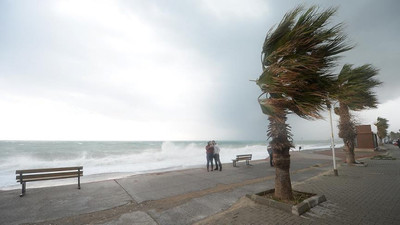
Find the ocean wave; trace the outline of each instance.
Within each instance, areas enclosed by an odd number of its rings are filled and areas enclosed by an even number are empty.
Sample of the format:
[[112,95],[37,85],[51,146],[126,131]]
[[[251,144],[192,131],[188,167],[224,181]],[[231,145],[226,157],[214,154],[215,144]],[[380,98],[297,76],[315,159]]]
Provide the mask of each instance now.
[[[193,142],[185,141],[176,142],[170,141],[163,142],[22,142],[0,142],[0,149],[5,151],[0,151],[0,189],[15,186],[15,170],[23,169],[61,167],[72,166],[84,166],[84,175],[127,173],[147,173],[153,171],[163,171],[199,167],[205,167],[206,159],[205,148],[206,142],[194,141]],[[228,163],[239,154],[253,154],[253,159],[264,159],[268,157],[266,149],[266,142],[243,142],[221,141],[219,145],[221,149],[220,156],[222,163]],[[302,145],[302,149],[306,149],[329,148],[329,144],[319,142],[315,143]]]

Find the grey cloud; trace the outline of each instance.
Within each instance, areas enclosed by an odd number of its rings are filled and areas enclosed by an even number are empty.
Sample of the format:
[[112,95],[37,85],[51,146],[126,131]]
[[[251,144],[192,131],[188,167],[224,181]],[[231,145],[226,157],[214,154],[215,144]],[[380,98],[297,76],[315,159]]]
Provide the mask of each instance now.
[[[183,45],[194,47],[212,62],[221,66],[223,74],[216,78],[220,82],[219,89],[212,102],[211,115],[219,126],[229,127],[233,129],[244,129],[249,131],[246,138],[260,137],[260,130],[265,129],[266,123],[266,117],[261,112],[256,102],[258,94],[258,87],[247,80],[258,78],[260,71],[260,51],[266,33],[272,26],[278,23],[286,12],[292,9],[297,5],[298,1],[268,1],[271,10],[264,21],[243,21],[228,23],[218,22],[215,18],[207,17],[194,5],[188,4],[184,6],[169,2],[159,7],[169,16],[167,20],[163,21],[163,25],[178,31],[171,38]],[[381,69],[379,78],[384,82],[383,86],[377,89],[379,99],[383,102],[396,97],[400,94],[396,87],[396,76],[394,66],[399,59],[399,45],[395,43],[400,29],[395,29],[399,21],[398,7],[399,3],[395,1],[364,1],[360,2],[338,1],[303,1],[306,5],[317,4],[322,8],[331,7],[338,7],[338,13],[331,23],[344,22],[350,43],[356,43],[356,48],[344,54],[335,71],[340,71],[341,66],[346,63],[352,63],[358,65],[370,63]],[[293,117],[293,130],[297,134],[303,132],[296,127],[307,127],[309,122]],[[311,123],[326,126],[326,121]],[[159,23],[157,17],[153,17],[153,23]],[[310,132],[315,136],[319,136],[318,132]]]
[[[89,40],[96,42],[100,35],[118,36],[120,34],[97,29],[86,24],[61,19],[45,10],[46,4],[36,6],[32,3],[11,3],[2,1],[0,7],[0,25],[8,31],[0,37],[0,79],[6,80],[13,87],[4,87],[3,91],[10,93],[16,92],[20,94],[47,96],[92,111],[107,115],[130,119],[141,114],[140,109],[149,109],[150,114],[143,114],[141,119],[158,118],[165,120],[174,117],[174,111],[184,111],[185,108],[163,108],[149,101],[145,101],[133,92],[117,86],[96,82],[96,72],[103,76],[112,75],[112,68],[123,69],[141,63],[140,59],[132,59],[102,48],[94,49],[86,45]],[[218,71],[213,79],[215,90],[203,90],[214,93],[211,99],[205,99],[201,90],[202,83],[199,78],[199,90],[195,93],[205,102],[197,106],[202,122],[206,117],[214,126],[236,131],[230,139],[264,139],[266,135],[267,117],[262,114],[257,102],[257,98],[260,92],[256,84],[248,80],[258,78],[261,71],[260,52],[267,31],[274,25],[279,23],[284,14],[295,7],[299,1],[268,1],[269,10],[263,18],[257,20],[247,19],[222,21],[208,13],[201,5],[200,1],[137,1],[118,1],[121,10],[139,16],[151,25],[165,42],[195,52],[205,62],[190,61],[194,64],[199,63],[210,65]],[[346,53],[339,63],[337,72],[344,63],[363,64],[368,62],[381,69],[379,78],[385,83],[377,91],[379,99],[383,102],[399,97],[400,91],[397,87],[398,79],[396,63],[400,60],[400,48],[398,44],[400,13],[400,3],[394,0],[382,1],[319,1],[300,1],[307,5],[318,4],[322,7],[339,6],[338,14],[333,22],[345,22],[349,40],[357,44],[356,48]],[[312,138],[325,138],[327,135],[317,131],[315,127],[327,127],[326,121],[309,122],[290,115],[290,120],[295,137]],[[166,64],[170,63],[168,57],[155,55],[154,60]],[[76,92],[88,98],[77,99],[68,94]],[[97,52],[100,58],[91,58],[89,53]],[[101,68],[106,63],[111,71]],[[192,79],[197,79],[190,74],[186,74]],[[306,129],[308,136],[303,136]],[[193,119],[194,115],[186,117]],[[166,110],[164,114],[159,111]]]

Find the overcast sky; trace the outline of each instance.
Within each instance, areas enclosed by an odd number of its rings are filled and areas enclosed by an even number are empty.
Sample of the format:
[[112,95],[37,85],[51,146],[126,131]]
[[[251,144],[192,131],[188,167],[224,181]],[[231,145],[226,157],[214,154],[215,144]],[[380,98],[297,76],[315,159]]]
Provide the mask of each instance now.
[[[356,48],[344,54],[338,65],[338,72],[345,62],[359,66],[368,62],[380,69],[379,79],[385,83],[376,90],[380,103],[378,109],[356,113],[361,124],[373,124],[378,116],[389,120],[389,131],[398,131],[400,127],[399,109],[400,97],[398,66],[400,59],[400,2],[395,0],[332,1],[328,0],[304,1],[274,0],[139,0],[135,1],[39,0],[0,0],[0,140],[242,140],[265,140],[268,116],[263,115],[257,101],[260,91],[258,86],[249,80],[257,79],[261,73],[260,52],[267,31],[281,20],[284,14],[302,2],[309,6],[314,2],[323,8],[334,6],[340,7],[333,23],[344,22],[350,42],[356,44]],[[330,139],[329,120],[309,121],[291,115],[289,119],[296,140]],[[334,115],[335,133],[338,118]]]

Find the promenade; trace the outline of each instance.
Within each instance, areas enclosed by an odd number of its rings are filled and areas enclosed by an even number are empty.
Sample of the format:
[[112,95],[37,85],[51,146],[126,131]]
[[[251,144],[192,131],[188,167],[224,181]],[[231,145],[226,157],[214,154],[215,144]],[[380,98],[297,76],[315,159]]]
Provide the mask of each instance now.
[[260,192],[274,187],[275,168],[269,167],[269,160],[251,161],[251,167],[239,162],[237,167],[224,163],[222,171],[207,172],[205,168],[200,168],[169,172],[139,175],[118,179],[82,184],[82,190],[77,190],[75,185],[30,189],[29,182],[26,196],[19,198],[20,190],[4,191],[0,192],[0,224],[150,224],[347,224],[397,224],[400,219],[400,149],[391,145],[386,145],[386,154],[396,157],[398,160],[373,160],[369,157],[361,160],[367,163],[367,167],[344,166],[338,158],[339,176],[333,176],[332,167],[332,157],[307,151],[291,153],[291,177],[294,190],[326,195],[327,201],[301,216],[296,216],[274,208],[257,204],[244,197],[247,194]]

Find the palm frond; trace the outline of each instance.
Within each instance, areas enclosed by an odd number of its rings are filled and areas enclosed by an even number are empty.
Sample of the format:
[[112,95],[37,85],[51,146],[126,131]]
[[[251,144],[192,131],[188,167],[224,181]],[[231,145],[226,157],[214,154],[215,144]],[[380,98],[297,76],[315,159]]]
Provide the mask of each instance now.
[[339,58],[338,54],[347,51],[353,47],[345,43],[346,36],[342,33],[342,23],[328,28],[330,18],[336,13],[336,8],[330,8],[320,13],[318,11],[318,7],[313,6],[305,10],[303,6],[299,6],[285,15],[277,27],[268,31],[262,50],[262,62],[263,72],[257,82],[263,92],[270,94],[270,100],[262,102],[265,104],[270,104],[271,112],[277,112],[284,108],[286,112],[292,112],[305,119],[321,118],[320,112],[324,109],[325,100],[329,90],[333,82],[333,77],[330,71],[335,62]]
[[378,103],[377,97],[372,89],[383,83],[375,78],[378,74],[378,70],[371,65],[367,64],[355,68],[350,64],[345,64],[342,69],[338,76],[336,81],[338,89],[337,93],[335,97],[340,102],[347,105],[351,111],[352,110],[357,111],[369,108],[376,108]]
[[384,118],[378,117],[377,120],[378,121],[374,124],[377,128],[377,133],[378,137],[382,139],[383,138],[387,136],[388,134],[387,130],[389,126],[388,121],[388,120]]

